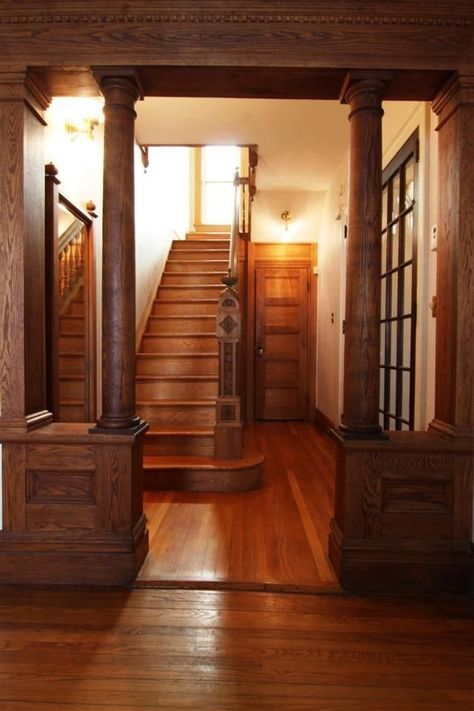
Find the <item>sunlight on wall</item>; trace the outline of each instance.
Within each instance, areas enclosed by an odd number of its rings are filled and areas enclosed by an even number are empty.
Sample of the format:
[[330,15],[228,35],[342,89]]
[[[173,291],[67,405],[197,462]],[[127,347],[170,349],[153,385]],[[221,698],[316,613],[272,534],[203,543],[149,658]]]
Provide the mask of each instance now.
[[[312,191],[258,191],[252,207],[252,241],[259,242],[289,242],[300,243],[317,242],[319,238],[321,214],[324,198],[324,193]],[[286,226],[280,215],[287,209],[291,214],[291,219]]]

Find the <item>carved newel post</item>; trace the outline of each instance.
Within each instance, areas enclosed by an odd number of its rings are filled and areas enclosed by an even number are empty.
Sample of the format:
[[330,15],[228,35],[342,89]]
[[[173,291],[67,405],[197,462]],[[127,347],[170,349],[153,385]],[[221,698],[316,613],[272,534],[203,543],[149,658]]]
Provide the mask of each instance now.
[[351,83],[344,94],[344,99],[350,106],[350,157],[346,303],[346,320],[344,366],[344,410],[340,430],[345,438],[371,438],[381,436],[382,431],[379,425],[380,291],[381,237],[382,121],[383,111],[381,106],[385,84],[379,78],[364,78]]
[[135,254],[134,231],[134,125],[136,114],[133,106],[142,92],[132,71],[115,77],[99,71],[98,76],[105,101],[103,211],[103,377],[102,414],[98,422],[98,428],[109,432],[129,430],[140,425],[140,420],[135,411]]
[[240,304],[238,294],[233,288],[237,282],[237,278],[230,275],[229,269],[229,276],[223,277],[221,281],[227,286],[220,294],[217,312],[217,336],[219,347],[219,376],[215,436],[215,456],[219,458],[240,459],[242,455],[242,426],[240,414],[240,398],[237,394],[237,349],[241,334],[241,323]]

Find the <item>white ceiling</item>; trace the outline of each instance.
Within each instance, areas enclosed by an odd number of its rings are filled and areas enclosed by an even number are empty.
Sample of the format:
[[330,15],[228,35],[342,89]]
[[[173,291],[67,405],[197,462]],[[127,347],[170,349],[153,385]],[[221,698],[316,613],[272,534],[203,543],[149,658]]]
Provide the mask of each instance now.
[[[259,190],[300,190],[323,191],[328,188],[348,148],[349,134],[348,107],[334,101],[260,99],[147,98],[137,106],[136,136],[140,144],[174,145],[235,144],[257,144],[259,159],[257,183]],[[383,129],[384,146],[389,145],[417,106],[416,102],[386,102]]]

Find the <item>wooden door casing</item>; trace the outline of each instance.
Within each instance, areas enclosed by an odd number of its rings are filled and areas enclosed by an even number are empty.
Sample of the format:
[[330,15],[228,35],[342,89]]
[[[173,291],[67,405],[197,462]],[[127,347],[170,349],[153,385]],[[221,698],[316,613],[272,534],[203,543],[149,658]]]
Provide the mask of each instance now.
[[308,416],[308,347],[309,325],[309,294],[310,276],[308,267],[275,265],[257,267],[255,271],[256,314],[255,319],[256,329],[255,352],[255,410],[257,419],[274,420],[305,420]]

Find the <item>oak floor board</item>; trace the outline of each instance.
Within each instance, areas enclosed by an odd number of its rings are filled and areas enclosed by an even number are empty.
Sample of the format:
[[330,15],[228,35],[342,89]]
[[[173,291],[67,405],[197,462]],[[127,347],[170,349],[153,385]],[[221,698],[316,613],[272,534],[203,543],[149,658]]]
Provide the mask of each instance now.
[[315,595],[254,592],[138,589],[130,590],[45,589],[0,587],[0,708],[4,711],[89,711],[96,709],[131,711],[137,709],[209,709],[213,711],[258,711],[267,709],[355,711],[468,711],[474,699],[474,603],[466,598],[364,597],[330,594]]
[[337,589],[337,582],[327,555],[327,543],[334,498],[335,447],[330,438],[320,432],[311,423],[295,422],[258,423],[247,424],[245,432],[245,446],[263,453],[266,459],[262,489],[255,491],[232,494],[173,492],[171,498],[163,492],[145,492],[145,511],[149,519],[150,537],[150,553],[139,575],[138,584],[143,586],[164,583],[199,584],[210,588],[228,585],[252,589],[269,588],[293,590]]

